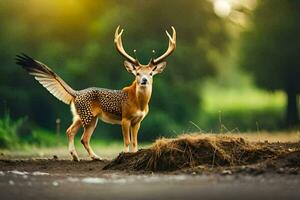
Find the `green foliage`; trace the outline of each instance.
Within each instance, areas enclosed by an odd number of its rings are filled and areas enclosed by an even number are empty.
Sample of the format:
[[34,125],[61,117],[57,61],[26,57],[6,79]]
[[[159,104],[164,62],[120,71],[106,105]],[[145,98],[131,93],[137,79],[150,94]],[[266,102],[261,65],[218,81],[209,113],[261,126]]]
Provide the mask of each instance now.
[[64,143],[61,141],[66,141],[66,138],[61,136],[57,137],[51,132],[46,130],[38,129],[32,131],[27,129],[26,125],[26,121],[24,118],[16,120],[13,120],[7,111],[4,116],[0,120],[0,148],[9,149],[15,149],[24,147],[29,145],[49,147],[52,146],[62,145]]
[[207,132],[226,132],[230,131],[235,132],[239,132],[263,130],[276,130],[284,128],[283,111],[285,100],[285,96],[283,92],[267,93],[265,91],[252,88],[250,85],[245,84],[242,86],[240,85],[230,88],[219,86],[208,81],[204,86],[203,91],[203,108],[199,115],[199,120],[194,122],[202,129]]
[[17,132],[23,122],[23,119],[20,119],[16,121],[13,121],[8,113],[4,113],[6,114],[1,118],[0,119],[0,148],[13,148],[18,144],[19,140]]
[[259,2],[258,6],[251,18],[252,25],[250,27],[243,35],[241,67],[243,67],[252,73],[258,86],[266,89],[273,90],[283,89],[287,93],[288,97],[287,112],[287,121],[288,125],[295,125],[299,123],[297,95],[300,91],[299,77],[300,71],[299,62],[300,64],[300,28],[299,24],[300,12],[300,1],[296,0],[289,0],[285,1],[279,0],[264,0]]
[[66,144],[67,141],[66,137],[63,137],[55,135],[54,133],[46,130],[40,129],[36,129],[38,130],[34,130],[31,134],[24,138],[23,142],[24,142],[29,145],[32,145],[40,147],[47,147],[58,146],[63,146],[61,145]]
[[[254,78],[259,86],[272,90],[282,89],[284,90],[293,89],[300,93],[299,77],[300,71],[299,62],[300,64],[300,39],[299,35],[300,31],[300,26],[298,25],[300,2],[296,0],[280,1],[282,0],[264,0],[259,3],[257,8],[253,14],[252,21],[252,25],[244,34],[243,51],[243,59],[241,65],[255,74]],[[270,81],[270,79],[275,80],[277,81]]]
[[270,107],[254,109],[245,107],[247,108],[234,110],[234,109],[212,112],[203,112],[201,116],[202,116],[197,124],[200,128],[203,127],[206,132],[218,132],[222,133],[227,132],[247,132],[265,130],[273,131],[284,128],[284,121],[282,117],[282,108]]

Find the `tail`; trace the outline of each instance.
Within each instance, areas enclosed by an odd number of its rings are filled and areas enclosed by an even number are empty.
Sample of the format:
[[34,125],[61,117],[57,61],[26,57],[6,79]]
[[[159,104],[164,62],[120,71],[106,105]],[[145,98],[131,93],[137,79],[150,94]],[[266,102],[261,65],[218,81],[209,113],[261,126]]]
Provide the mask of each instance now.
[[67,84],[55,73],[48,67],[44,64],[24,54],[20,55],[17,55],[16,59],[16,63],[21,66],[26,70],[27,70],[30,75],[33,75],[36,80],[52,94],[58,99],[62,101],[67,104],[70,104],[75,97],[76,91],[74,90]]

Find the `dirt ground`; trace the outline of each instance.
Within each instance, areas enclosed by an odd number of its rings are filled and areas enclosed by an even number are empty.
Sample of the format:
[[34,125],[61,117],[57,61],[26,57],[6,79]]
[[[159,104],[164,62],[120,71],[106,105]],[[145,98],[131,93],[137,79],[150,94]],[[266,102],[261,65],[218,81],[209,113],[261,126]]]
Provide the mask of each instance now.
[[[85,198],[92,199],[232,199],[300,199],[300,149],[299,142],[270,142],[260,143],[263,147],[267,147],[268,151],[262,151],[255,142],[256,149],[263,153],[255,162],[248,163],[242,162],[226,163],[218,165],[205,164],[189,166],[174,170],[155,171],[130,168],[120,162],[125,158],[125,162],[148,151],[147,149],[134,154],[126,154],[122,153],[114,160],[95,161],[85,160],[74,162],[69,159],[59,157],[25,158],[16,158],[6,155],[0,155],[0,189],[1,199],[81,199]],[[122,166],[121,169],[107,169],[118,160],[116,168]],[[198,145],[198,149],[202,147]]]

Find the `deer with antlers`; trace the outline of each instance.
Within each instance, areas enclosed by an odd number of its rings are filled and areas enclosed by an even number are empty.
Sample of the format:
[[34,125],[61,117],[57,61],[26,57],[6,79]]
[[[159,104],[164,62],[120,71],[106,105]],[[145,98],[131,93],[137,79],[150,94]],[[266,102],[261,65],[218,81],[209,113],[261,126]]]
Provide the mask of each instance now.
[[84,130],[81,138],[81,142],[87,151],[90,157],[94,160],[102,160],[94,152],[90,146],[90,139],[94,131],[97,124],[98,118],[107,123],[116,124],[120,124],[122,128],[123,139],[124,143],[124,152],[136,152],[138,149],[138,142],[137,138],[141,122],[147,114],[149,109],[148,105],[151,97],[152,91],[153,76],[163,71],[166,66],[166,58],[176,49],[176,32],[173,26],[172,29],[173,33],[172,36],[166,31],[169,41],[169,45],[167,50],[164,54],[157,58],[151,58],[150,62],[146,65],[142,65],[137,59],[127,54],[123,47],[122,38],[123,28],[120,32],[118,27],[115,32],[114,42],[117,50],[125,59],[124,64],[126,69],[136,77],[131,85],[120,90],[113,90],[93,87],[82,90],[74,90],[46,65],[24,54],[17,56],[16,63],[20,65],[51,93],[57,98],[67,104],[71,104],[71,109],[73,116],[73,122],[67,130],[67,135],[69,142],[68,149],[74,161],[79,161],[78,155],[75,149],[74,142],[74,138],[80,127],[83,126]]

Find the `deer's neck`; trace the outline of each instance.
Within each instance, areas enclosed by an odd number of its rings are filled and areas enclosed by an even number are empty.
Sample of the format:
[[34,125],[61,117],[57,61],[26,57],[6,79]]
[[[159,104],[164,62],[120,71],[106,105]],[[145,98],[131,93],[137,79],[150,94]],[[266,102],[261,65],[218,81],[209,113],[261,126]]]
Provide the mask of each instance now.
[[134,81],[131,86],[134,93],[134,98],[138,108],[141,110],[145,110],[147,107],[151,97],[152,91],[152,85],[149,85],[145,87],[141,87]]

